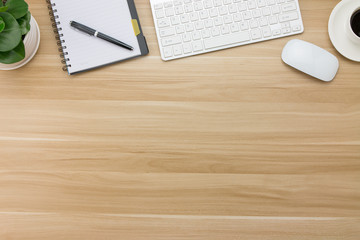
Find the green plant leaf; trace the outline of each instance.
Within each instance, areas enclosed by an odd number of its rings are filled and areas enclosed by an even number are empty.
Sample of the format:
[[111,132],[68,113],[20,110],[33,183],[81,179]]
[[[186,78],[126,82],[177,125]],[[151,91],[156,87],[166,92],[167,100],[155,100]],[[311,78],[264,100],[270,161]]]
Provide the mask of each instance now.
[[21,29],[21,34],[24,35],[29,32],[30,28],[30,24],[31,14],[28,10],[27,14],[22,17],[18,19],[17,20],[18,23]]
[[9,13],[5,12],[0,12],[0,16],[3,20],[5,24],[5,28],[3,30],[0,34],[0,52],[6,52],[11,50],[15,48],[19,43],[22,39],[21,38],[21,30],[19,25],[15,18]]
[[0,0],[0,7],[4,6],[3,5],[3,4],[2,0]]
[[25,57],[25,49],[24,45],[22,41],[20,41],[20,43],[13,49],[9,51],[5,52],[0,52],[0,62],[4,64],[10,64],[18,62],[24,59]]
[[0,6],[0,12],[5,12],[9,9],[8,8],[7,6]]
[[4,5],[8,7],[7,13],[8,12],[13,15],[16,19],[23,17],[28,11],[28,4],[23,0],[7,0],[6,4]]
[[4,30],[5,26],[5,22],[3,20],[1,16],[0,19],[0,33]]

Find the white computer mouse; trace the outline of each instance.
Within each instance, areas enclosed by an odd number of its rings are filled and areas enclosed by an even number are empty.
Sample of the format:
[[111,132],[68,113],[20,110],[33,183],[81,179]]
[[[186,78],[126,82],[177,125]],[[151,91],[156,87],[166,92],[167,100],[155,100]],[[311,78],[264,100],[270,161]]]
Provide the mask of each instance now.
[[311,43],[301,40],[295,39],[289,41],[285,46],[282,52],[282,60],[287,64],[303,72],[323,81],[329,82],[334,79],[339,67],[339,62],[337,58],[333,55],[327,51]]

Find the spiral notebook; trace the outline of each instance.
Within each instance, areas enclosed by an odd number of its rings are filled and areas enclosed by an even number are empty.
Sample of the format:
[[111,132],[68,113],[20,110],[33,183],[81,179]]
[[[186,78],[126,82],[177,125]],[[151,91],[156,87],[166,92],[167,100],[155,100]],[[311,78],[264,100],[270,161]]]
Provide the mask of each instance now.
[[[142,33],[140,24],[133,0],[106,0],[100,1],[76,0],[47,0],[52,17],[53,25],[57,33],[57,37],[59,49],[62,53],[64,68],[70,74],[74,74],[118,62],[145,55],[148,53],[148,49],[145,38]],[[132,51],[115,45],[111,43],[76,30],[70,26],[70,21],[76,21],[121,41],[133,47]]]

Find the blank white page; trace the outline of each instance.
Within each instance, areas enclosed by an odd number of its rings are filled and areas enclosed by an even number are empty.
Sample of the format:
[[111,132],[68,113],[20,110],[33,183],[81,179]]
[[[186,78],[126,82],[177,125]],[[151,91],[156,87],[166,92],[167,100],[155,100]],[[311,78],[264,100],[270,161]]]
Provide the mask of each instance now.
[[[53,5],[54,15],[59,17],[55,20],[60,23],[57,27],[63,29],[58,32],[63,35],[60,39],[66,41],[61,44],[67,48],[63,51],[69,53],[66,57],[70,60],[66,64],[71,65],[68,69],[69,74],[93,68],[99,66],[108,64],[125,59],[141,55],[140,48],[132,26],[131,16],[127,0],[105,0],[99,1],[77,0],[50,0]],[[77,30],[70,26],[70,21],[75,21],[121,41],[133,47],[132,51],[118,46],[101,39],[91,36]]]

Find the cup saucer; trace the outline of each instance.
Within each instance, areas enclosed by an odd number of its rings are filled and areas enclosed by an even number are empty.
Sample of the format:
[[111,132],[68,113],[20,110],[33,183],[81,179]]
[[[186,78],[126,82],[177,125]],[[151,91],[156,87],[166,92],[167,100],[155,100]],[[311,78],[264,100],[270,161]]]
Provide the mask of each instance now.
[[349,15],[352,13],[358,4],[358,2],[353,0],[343,0],[339,3],[338,3],[331,13],[328,25],[328,30],[331,42],[340,54],[341,53],[344,57],[357,62],[360,62],[360,44],[357,44],[350,39],[347,35],[345,25],[348,20]]

